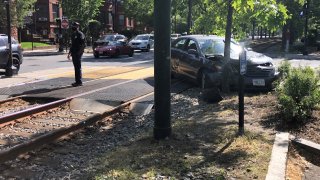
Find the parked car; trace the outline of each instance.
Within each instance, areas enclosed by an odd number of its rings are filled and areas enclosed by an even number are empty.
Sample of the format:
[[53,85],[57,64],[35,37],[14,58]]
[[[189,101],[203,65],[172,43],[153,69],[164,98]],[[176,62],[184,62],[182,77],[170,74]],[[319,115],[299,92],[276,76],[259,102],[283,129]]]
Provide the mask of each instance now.
[[[225,64],[224,55],[224,37],[220,37],[212,35],[190,35],[188,36],[183,36],[179,38],[172,44],[171,55],[171,67],[173,75],[183,75],[189,77],[197,82],[203,87],[221,87],[222,83],[222,68]],[[230,74],[231,78],[230,85],[236,87],[238,83],[239,67],[239,55],[243,50],[247,51],[247,70],[245,76],[245,84],[246,88],[261,89],[272,89],[272,82],[278,78],[279,74],[273,65],[271,58],[259,53],[247,50],[243,48],[236,42],[232,39],[231,44]]]
[[[6,69],[9,57],[9,51],[8,40],[8,36],[4,34],[0,34],[0,69]],[[13,66],[14,69],[13,69],[15,73],[19,73],[18,72],[23,61],[23,51],[20,44],[13,38],[12,39],[12,48]]]
[[153,47],[154,43],[154,38],[153,34],[140,34],[142,35],[138,35],[129,42],[129,44],[132,48],[136,50],[147,51],[147,52],[150,51],[151,47]]
[[127,42],[123,41],[108,41],[106,42],[99,42],[95,48],[93,52],[95,58],[99,58],[101,56],[107,56],[116,57],[120,55],[127,55],[131,58],[134,54],[134,50],[129,46],[128,46]]
[[105,42],[112,41],[122,41],[126,42],[128,41],[127,37],[121,34],[109,34],[101,36],[98,40],[93,43],[93,50],[100,42],[100,44]]

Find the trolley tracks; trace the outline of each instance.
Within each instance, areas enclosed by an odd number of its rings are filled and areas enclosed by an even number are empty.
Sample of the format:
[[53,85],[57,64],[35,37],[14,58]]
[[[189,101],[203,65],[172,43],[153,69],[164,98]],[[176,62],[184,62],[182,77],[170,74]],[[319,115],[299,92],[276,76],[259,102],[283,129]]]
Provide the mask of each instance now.
[[[29,103],[18,98],[12,98],[0,102],[0,105],[7,103],[7,107],[11,106],[16,108],[15,103],[19,104],[21,102],[21,107],[17,108],[17,111],[7,112],[0,116],[0,163],[15,158],[20,155],[36,149],[48,143],[53,142],[66,135],[73,134],[79,130],[92,125],[111,116],[120,112],[134,102],[135,102],[153,95],[153,90],[142,91],[144,92],[131,97],[117,106],[114,106],[102,113],[76,112],[70,108],[70,101],[76,98],[80,98],[86,95],[113,88],[118,88],[129,83],[150,77],[144,73],[139,72],[144,76],[139,78],[121,81],[111,85],[99,86],[99,88],[92,90],[81,91],[81,93],[62,99],[44,103],[42,102],[37,104],[33,102]],[[179,82],[173,85],[173,88],[177,89]]]
[[[153,94],[153,92],[150,92],[141,96],[133,98],[133,99],[100,114],[95,114],[81,113],[78,117],[70,116],[64,119],[60,117],[51,118],[53,116],[38,120],[37,116],[34,116],[27,121],[22,124],[17,125],[14,129],[10,127],[5,129],[0,129],[0,139],[2,134],[3,130],[19,130],[22,126],[24,129],[24,131],[35,131],[38,133],[36,135],[31,132],[26,132],[32,135],[27,136],[16,140],[21,143],[16,143],[15,146],[11,147],[8,145],[2,149],[0,146],[0,162],[15,158],[19,155],[35,149],[43,145],[54,141],[64,136],[88,126],[94,125],[97,122],[107,117],[115,114],[119,112],[123,109],[127,107],[133,102]],[[59,108],[64,110],[66,109],[66,105],[59,106]],[[62,123],[60,124],[54,121],[58,119]],[[36,131],[33,126],[40,127]],[[66,115],[70,113],[67,108]],[[41,123],[42,127],[37,126],[36,124],[40,125]],[[11,131],[7,132],[11,134]]]

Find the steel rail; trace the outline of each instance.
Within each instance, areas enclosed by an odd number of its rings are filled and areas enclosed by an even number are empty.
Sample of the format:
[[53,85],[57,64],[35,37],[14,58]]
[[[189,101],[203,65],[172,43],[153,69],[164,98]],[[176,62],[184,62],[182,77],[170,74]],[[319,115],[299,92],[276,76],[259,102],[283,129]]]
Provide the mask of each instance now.
[[144,98],[153,94],[154,93],[153,91],[138,97],[132,99],[120,105],[102,113],[93,115],[80,122],[79,123],[66,128],[62,128],[49,133],[38,137],[29,141],[15,146],[11,148],[4,151],[0,152],[0,163],[16,158],[19,155],[28,152],[37,148],[45,144],[47,144],[54,141],[63,136],[81,129],[87,126],[93,125],[95,123],[105,118],[115,114],[119,112],[123,109],[130,105],[132,103]]
[[[70,101],[75,98],[82,96],[100,91],[111,88],[117,86],[127,83],[129,83],[137,80],[139,79],[132,79],[134,80],[129,80],[115,84],[97,89],[89,91],[82,93],[69,97],[59,100],[45,104],[38,106],[30,108],[20,111],[5,115],[0,117],[0,124],[7,123],[18,119],[45,111],[59,106],[65,103]],[[146,78],[148,77],[143,77]]]
[[20,95],[22,96],[17,96],[8,98],[0,101],[0,105],[1,104],[11,101],[16,100],[16,99],[24,97],[26,95]]

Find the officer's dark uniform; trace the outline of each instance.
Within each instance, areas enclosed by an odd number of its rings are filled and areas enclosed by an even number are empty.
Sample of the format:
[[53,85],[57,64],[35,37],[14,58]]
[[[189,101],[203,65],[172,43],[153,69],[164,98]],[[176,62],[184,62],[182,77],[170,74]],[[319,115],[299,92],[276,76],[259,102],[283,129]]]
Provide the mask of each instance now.
[[[71,54],[75,72],[75,83],[71,84],[74,86],[80,86],[82,85],[82,81],[81,62],[81,58],[84,51],[85,45],[85,37],[83,33],[78,29],[74,31],[71,37],[71,43],[70,51],[69,53]],[[79,24],[77,23],[73,23],[74,28],[75,27],[79,27]]]

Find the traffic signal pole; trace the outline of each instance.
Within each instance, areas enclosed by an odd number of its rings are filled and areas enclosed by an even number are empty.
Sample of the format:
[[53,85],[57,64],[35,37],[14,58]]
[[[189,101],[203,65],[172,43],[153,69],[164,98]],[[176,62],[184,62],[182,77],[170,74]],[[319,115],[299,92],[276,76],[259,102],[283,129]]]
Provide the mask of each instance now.
[[7,25],[8,41],[8,53],[9,53],[7,66],[6,68],[5,75],[9,77],[13,76],[13,72],[12,65],[13,65],[12,50],[11,33],[11,24],[10,7],[10,1],[8,0],[6,1],[4,1],[6,5],[7,19]]
[[170,50],[171,40],[170,36],[171,32],[171,0],[154,0],[154,14],[155,24],[154,35],[155,39],[154,44],[154,71],[155,85],[154,89],[155,109],[154,134],[154,139],[165,139],[171,135],[171,114],[170,110],[171,106],[170,95],[170,86],[171,82],[170,67],[170,63],[171,55]]

